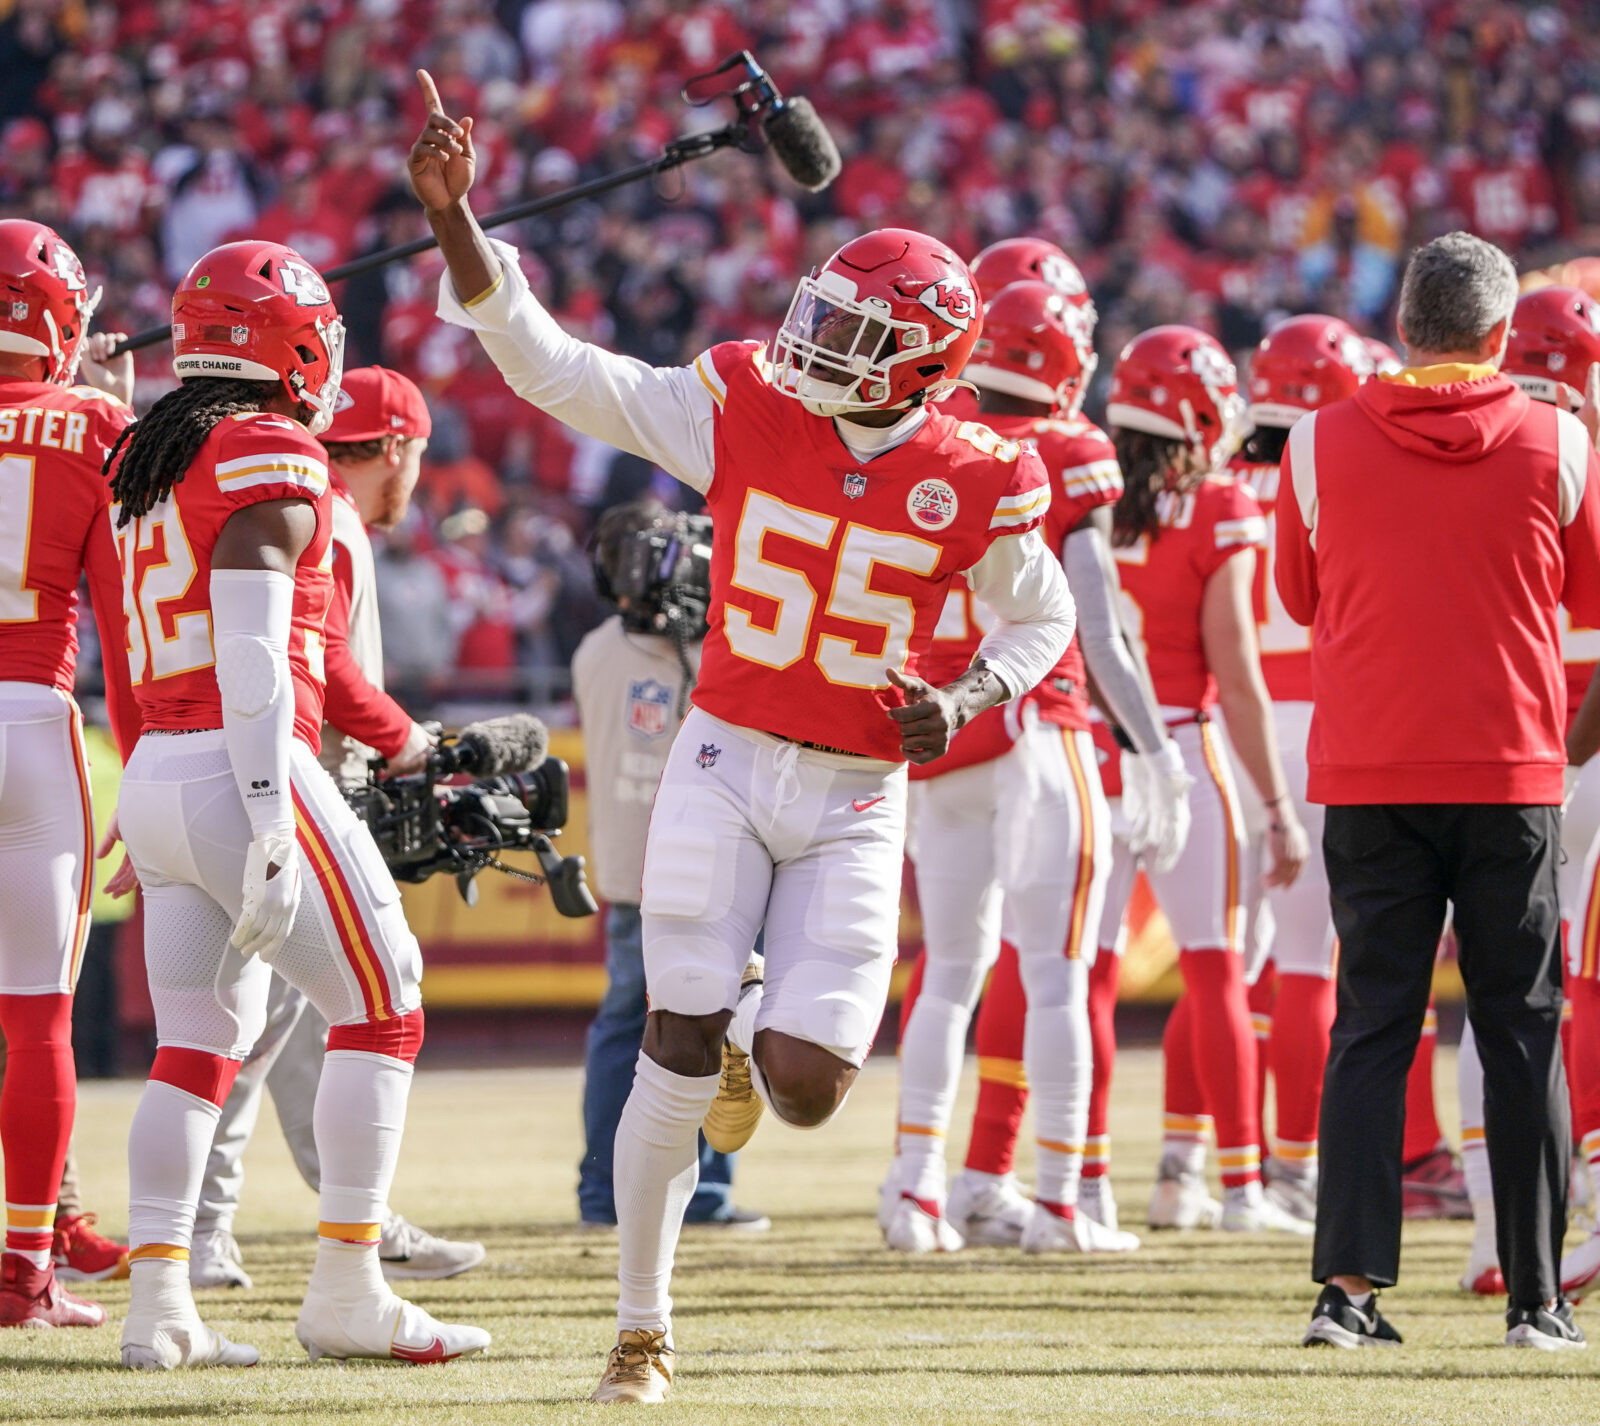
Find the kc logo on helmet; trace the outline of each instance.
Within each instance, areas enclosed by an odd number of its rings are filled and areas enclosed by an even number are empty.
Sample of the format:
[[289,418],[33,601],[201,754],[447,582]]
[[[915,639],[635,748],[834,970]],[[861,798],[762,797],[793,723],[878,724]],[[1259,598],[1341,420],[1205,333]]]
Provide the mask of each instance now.
[[978,312],[977,296],[966,279],[953,273],[925,287],[918,293],[918,301],[948,323],[962,331],[967,331]]
[[287,259],[280,262],[278,273],[283,290],[300,306],[326,306],[331,300],[328,290],[320,276],[305,263]]
[[907,510],[912,520],[920,527],[931,530],[944,529],[956,519],[958,505],[956,493],[950,484],[940,479],[927,479],[917,484],[908,495]]

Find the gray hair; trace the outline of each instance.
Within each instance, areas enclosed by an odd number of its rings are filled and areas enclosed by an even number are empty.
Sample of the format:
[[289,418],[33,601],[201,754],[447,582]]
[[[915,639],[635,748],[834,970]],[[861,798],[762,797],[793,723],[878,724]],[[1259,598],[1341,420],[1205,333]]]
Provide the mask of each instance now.
[[1494,326],[1512,314],[1518,295],[1518,281],[1512,260],[1501,248],[1472,234],[1456,230],[1435,239],[1412,254],[1403,277],[1397,318],[1408,349],[1431,353],[1461,353],[1478,349]]

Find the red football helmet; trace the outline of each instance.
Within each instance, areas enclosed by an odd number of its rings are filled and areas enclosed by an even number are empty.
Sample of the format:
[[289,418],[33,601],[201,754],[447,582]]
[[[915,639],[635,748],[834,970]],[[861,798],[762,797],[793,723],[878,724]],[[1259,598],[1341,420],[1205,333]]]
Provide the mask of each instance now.
[[1047,404],[1057,413],[1071,416],[1077,411],[1095,367],[1092,310],[1077,306],[1041,280],[1017,281],[1003,288],[985,305],[982,331],[963,376],[979,387]]
[[1580,404],[1591,366],[1600,361],[1600,303],[1577,288],[1552,286],[1523,293],[1516,305],[1501,370],[1534,399],[1576,409]]
[[311,426],[313,434],[326,430],[331,421],[342,372],[344,329],[321,275],[291,248],[267,241],[247,240],[218,246],[198,260],[180,283],[172,303],[174,370],[179,377],[204,376],[279,382],[291,397],[310,406],[315,414]]
[[1245,404],[1238,390],[1236,369],[1226,350],[1211,336],[1191,326],[1162,325],[1140,334],[1123,349],[1113,370],[1107,413],[1110,425],[1184,441],[1208,462],[1210,470],[1218,470],[1234,451],[1245,429]]
[[90,295],[81,261],[69,245],[51,228],[32,221],[15,219],[0,221],[0,350],[46,358],[49,382],[68,385],[73,379],[88,324],[101,295],[98,289]]
[[1251,362],[1249,416],[1257,427],[1287,428],[1308,412],[1353,395],[1363,381],[1373,374],[1374,365],[1365,340],[1340,318],[1314,314],[1293,317],[1278,325],[1261,341]]
[[958,256],[939,241],[913,230],[890,228],[870,232],[846,244],[812,275],[802,278],[774,343],[773,384],[778,391],[802,401],[814,415],[833,417],[850,411],[902,409],[939,399],[957,380],[979,335],[983,318],[970,272]]
[[1030,280],[1044,282],[1070,301],[1093,312],[1093,305],[1085,280],[1076,264],[1060,247],[1044,239],[1022,237],[1003,239],[989,245],[972,260],[971,273],[981,292],[996,295],[1011,283]]
[[1404,362],[1394,349],[1376,338],[1368,337],[1364,339],[1375,373],[1387,376],[1395,374],[1404,368]]

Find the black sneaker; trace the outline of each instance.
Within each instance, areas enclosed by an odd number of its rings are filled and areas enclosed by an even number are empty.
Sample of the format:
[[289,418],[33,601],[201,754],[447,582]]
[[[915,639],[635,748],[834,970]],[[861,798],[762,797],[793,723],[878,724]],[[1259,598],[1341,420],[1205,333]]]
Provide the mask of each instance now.
[[1388,1347],[1401,1345],[1402,1337],[1378,1311],[1376,1293],[1364,1309],[1356,1307],[1344,1290],[1330,1283],[1324,1287],[1317,1301],[1311,1321],[1303,1340],[1305,1346],[1325,1345],[1346,1348],[1379,1346]]
[[1571,1304],[1559,1298],[1554,1309],[1541,1304],[1530,1307],[1511,1306],[1506,1315],[1508,1330],[1505,1340],[1507,1346],[1554,1350],[1587,1347],[1585,1335],[1575,1323]]

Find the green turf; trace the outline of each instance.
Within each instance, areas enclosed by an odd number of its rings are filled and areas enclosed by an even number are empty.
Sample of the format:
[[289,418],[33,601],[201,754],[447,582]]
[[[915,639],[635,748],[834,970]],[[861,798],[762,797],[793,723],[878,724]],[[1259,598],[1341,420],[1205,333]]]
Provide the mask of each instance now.
[[[838,1122],[818,1134],[762,1128],[739,1168],[740,1201],[771,1211],[777,1226],[762,1237],[690,1231],[677,1279],[679,1383],[665,1417],[691,1423],[1133,1421],[1235,1420],[1334,1423],[1590,1423],[1600,1419],[1600,1350],[1552,1355],[1503,1349],[1499,1308],[1455,1291],[1469,1236],[1464,1224],[1423,1224],[1407,1229],[1405,1282],[1385,1303],[1409,1341],[1400,1351],[1308,1351],[1296,1345],[1313,1298],[1304,1243],[1280,1239],[1154,1234],[1143,1252],[1124,1261],[1029,1260],[991,1249],[907,1262],[880,1248],[872,1212],[893,1122],[894,1068],[874,1061]],[[116,1368],[118,1328],[0,1336],[0,1421],[162,1421],[214,1418],[268,1423],[533,1422],[595,1419],[585,1402],[612,1336],[614,1240],[571,1230],[580,1076],[560,1070],[419,1074],[394,1205],[423,1225],[481,1236],[491,1251],[485,1268],[450,1283],[413,1285],[412,1297],[433,1311],[480,1323],[495,1334],[491,1356],[432,1369],[380,1364],[309,1367],[292,1332],[310,1259],[316,1204],[294,1175],[268,1108],[252,1151],[239,1229],[254,1291],[202,1297],[202,1310],[223,1332],[261,1347],[265,1364],[248,1371],[139,1376]],[[1142,1051],[1120,1061],[1114,1120],[1117,1186],[1126,1222],[1136,1228],[1157,1150],[1158,1057]],[[124,1137],[137,1086],[85,1085],[78,1136],[86,1183],[107,1229],[125,1226]],[[126,1307],[125,1283],[98,1292],[117,1320]]]

